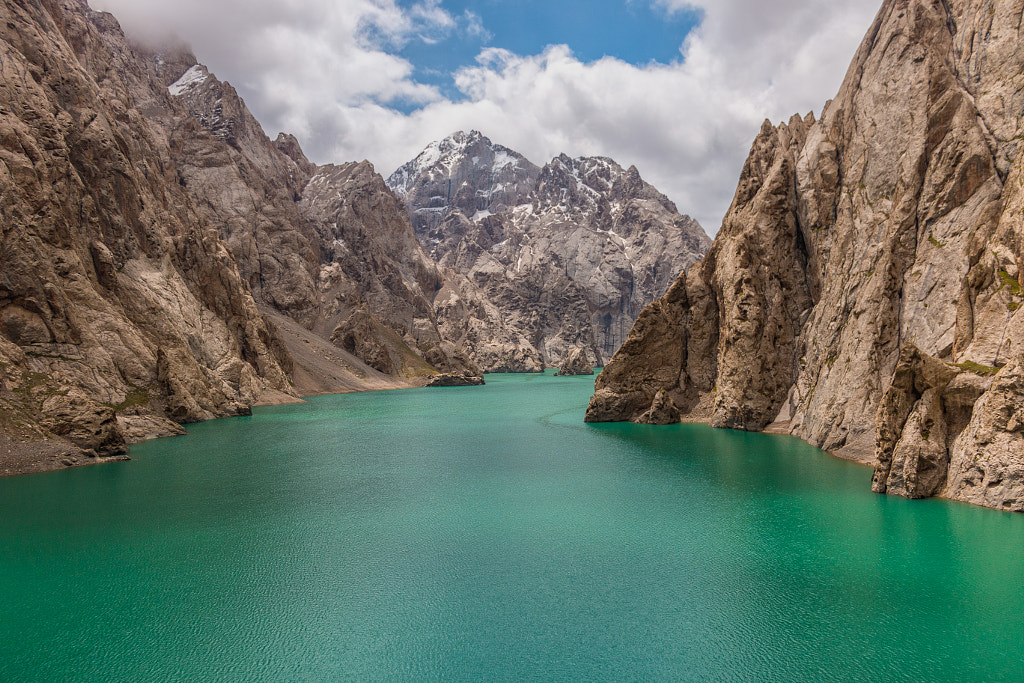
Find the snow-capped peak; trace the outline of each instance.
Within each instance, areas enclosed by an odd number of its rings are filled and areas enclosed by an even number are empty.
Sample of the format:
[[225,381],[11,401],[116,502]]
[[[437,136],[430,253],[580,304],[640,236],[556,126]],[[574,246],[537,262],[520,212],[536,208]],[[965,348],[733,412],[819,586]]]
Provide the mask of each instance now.
[[508,167],[518,168],[520,157],[510,150],[499,145],[495,145],[478,131],[473,130],[469,132],[458,131],[440,140],[433,141],[414,159],[396,170],[387,180],[388,186],[401,197],[407,195],[418,178],[426,173],[434,177],[439,174],[445,177],[451,176],[457,167],[467,163],[473,167],[484,168],[489,164],[493,173]]

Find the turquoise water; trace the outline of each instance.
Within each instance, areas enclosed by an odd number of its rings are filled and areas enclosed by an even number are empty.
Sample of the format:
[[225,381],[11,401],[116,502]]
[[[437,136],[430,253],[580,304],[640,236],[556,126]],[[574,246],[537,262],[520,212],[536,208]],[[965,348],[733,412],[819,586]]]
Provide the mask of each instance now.
[[1024,517],[940,501],[907,501],[870,494],[868,469],[834,459],[792,438],[714,430],[701,426],[583,425],[582,418],[594,379],[494,375],[486,386],[323,397],[304,405],[255,410],[254,416],[190,426],[190,435],[134,446],[132,462],[0,480],[0,680],[531,681],[892,681],[1024,681]]

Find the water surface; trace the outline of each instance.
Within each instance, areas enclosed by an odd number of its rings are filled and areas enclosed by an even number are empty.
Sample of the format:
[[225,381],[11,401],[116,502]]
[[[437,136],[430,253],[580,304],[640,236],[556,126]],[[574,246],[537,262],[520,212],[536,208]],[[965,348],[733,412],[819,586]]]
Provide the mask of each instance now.
[[132,462],[0,480],[0,680],[524,681],[528,680],[885,681],[1024,680],[1024,517],[940,501],[905,501],[869,493],[870,469],[837,460],[793,438],[725,431],[699,426],[584,425],[581,421],[594,379],[490,375],[487,386],[320,397],[304,405],[259,409],[251,416],[189,426],[189,435],[135,446]]

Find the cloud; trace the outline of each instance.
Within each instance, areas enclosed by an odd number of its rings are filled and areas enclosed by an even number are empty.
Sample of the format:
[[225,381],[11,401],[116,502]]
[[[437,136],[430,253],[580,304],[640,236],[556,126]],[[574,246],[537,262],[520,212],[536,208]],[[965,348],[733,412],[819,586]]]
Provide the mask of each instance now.
[[459,129],[476,129],[542,164],[557,154],[610,156],[625,166],[635,164],[643,175],[714,234],[732,197],[743,160],[763,119],[784,120],[794,113],[817,112],[836,91],[859,42],[878,7],[878,0],[649,0],[666,12],[699,11],[703,21],[682,43],[678,62],[635,66],[611,57],[587,63],[576,58],[567,46],[550,46],[540,55],[522,55],[485,47],[474,64],[457,71],[454,83],[463,96],[457,102],[444,97],[436,88],[416,82],[413,65],[392,53],[413,40],[443,40],[459,34],[488,38],[482,20],[470,12],[453,17],[439,0],[425,0],[403,8],[393,0],[182,0],[92,0],[94,7],[113,11],[131,35],[154,38],[154,25],[174,32],[192,44],[198,58],[238,89],[271,136],[284,129],[297,135],[311,159],[321,162],[368,158],[385,175],[417,154],[429,142]]
[[463,15],[466,35],[470,37],[478,39],[485,43],[490,41],[493,37],[493,34],[485,28],[481,17],[477,14],[467,9]]

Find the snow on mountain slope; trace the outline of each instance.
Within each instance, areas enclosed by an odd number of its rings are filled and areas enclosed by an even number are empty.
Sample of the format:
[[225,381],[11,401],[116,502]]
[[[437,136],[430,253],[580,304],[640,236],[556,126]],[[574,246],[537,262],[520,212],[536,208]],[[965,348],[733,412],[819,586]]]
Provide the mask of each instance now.
[[642,307],[665,292],[676,275],[704,254],[711,242],[696,221],[680,214],[670,200],[642,180],[635,166],[625,169],[604,156],[573,159],[562,154],[541,169],[521,155],[474,132],[459,132],[432,144],[389,178],[388,185],[406,201],[418,237],[441,264],[463,273],[481,287],[525,337],[532,340],[543,360],[550,365],[559,362],[571,347],[585,346],[599,365],[615,353]]

